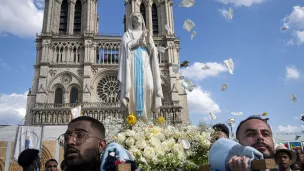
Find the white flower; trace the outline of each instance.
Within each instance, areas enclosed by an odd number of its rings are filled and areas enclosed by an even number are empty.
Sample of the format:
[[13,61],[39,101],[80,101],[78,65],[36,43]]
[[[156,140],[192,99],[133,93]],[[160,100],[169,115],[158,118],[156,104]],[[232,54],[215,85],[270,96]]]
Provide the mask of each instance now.
[[135,141],[135,139],[131,137],[127,138],[127,140],[125,142],[128,147],[129,145],[129,147],[134,145]]
[[157,156],[164,156],[165,154],[165,149],[164,151],[163,147],[159,146],[157,148],[156,146],[155,153]]
[[147,162],[145,158],[141,156],[140,159],[140,161],[147,164]]
[[135,147],[139,149],[144,149],[147,145],[146,141],[143,139],[139,140],[136,142],[136,143]]
[[176,144],[174,144],[173,149],[174,152],[179,153],[183,153],[184,152],[184,148],[183,148],[182,144],[178,143]]
[[126,136],[131,137],[133,137],[135,135],[135,131],[133,130],[129,130],[129,129],[125,132]]
[[162,133],[160,133],[156,135],[157,138],[161,141],[167,140],[166,139],[166,138],[164,134]]
[[144,157],[148,159],[153,160],[151,159],[155,157],[155,153],[153,148],[149,146],[145,147],[143,154]]
[[117,136],[117,141],[121,143],[124,143],[125,139],[126,139],[125,134],[126,133],[119,133]]
[[156,137],[152,137],[149,141],[149,143],[150,143],[152,147],[157,147],[161,145],[161,144],[160,140]]
[[141,140],[145,140],[145,136],[143,132],[138,132],[134,135],[134,139],[138,141]]
[[139,152],[139,150],[133,146],[131,146],[128,150],[131,154],[134,158]]

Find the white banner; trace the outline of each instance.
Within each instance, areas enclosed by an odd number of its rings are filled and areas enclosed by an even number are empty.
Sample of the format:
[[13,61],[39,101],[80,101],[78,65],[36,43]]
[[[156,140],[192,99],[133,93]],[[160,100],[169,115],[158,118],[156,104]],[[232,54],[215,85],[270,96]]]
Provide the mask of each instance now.
[[15,144],[14,148],[13,157],[15,160],[18,160],[19,155],[23,150],[28,149],[36,149],[40,151],[40,155],[41,153],[42,142],[43,134],[43,127],[41,126],[18,126],[18,128],[16,134]]

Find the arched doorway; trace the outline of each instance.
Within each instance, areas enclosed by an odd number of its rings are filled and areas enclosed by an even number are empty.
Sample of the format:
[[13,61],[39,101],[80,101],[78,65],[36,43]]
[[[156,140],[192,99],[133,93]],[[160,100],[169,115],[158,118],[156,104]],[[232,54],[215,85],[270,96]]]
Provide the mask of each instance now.
[[0,160],[0,171],[4,171],[5,165],[5,164],[1,158]]
[[[52,158],[52,156],[48,149],[43,145],[42,147],[41,162],[41,169],[39,169],[43,171],[44,169],[44,165],[46,162],[48,160]],[[9,169],[9,171],[22,171],[22,167],[20,167],[18,163],[14,161],[11,161]],[[4,171],[4,167],[3,165],[3,169]],[[1,162],[0,164],[1,166]],[[2,171],[1,169],[0,171]]]

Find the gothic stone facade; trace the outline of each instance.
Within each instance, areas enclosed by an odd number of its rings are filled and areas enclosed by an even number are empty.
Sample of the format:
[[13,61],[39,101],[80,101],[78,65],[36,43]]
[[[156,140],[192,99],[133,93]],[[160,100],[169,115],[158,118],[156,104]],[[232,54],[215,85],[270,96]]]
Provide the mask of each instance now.
[[[109,35],[99,35],[98,30],[99,18],[97,12],[97,0],[45,0],[44,18],[42,32],[36,38],[36,55],[35,72],[31,91],[29,91],[27,103],[27,114],[25,120],[25,125],[63,125],[68,123],[71,119],[70,109],[77,105],[82,105],[82,114],[90,116],[102,120],[109,116],[118,117],[126,117],[122,115],[119,109],[117,74],[118,68],[118,56],[120,45],[121,36]],[[163,105],[158,114],[153,114],[153,117],[163,116],[168,120],[174,123],[188,122],[189,118],[186,92],[179,82],[179,74],[174,73],[172,69],[172,64],[179,64],[179,39],[175,36],[173,19],[172,0],[130,0],[125,3],[126,11],[124,21],[125,29],[129,22],[129,17],[132,12],[141,12],[144,16],[147,28],[153,35],[154,40],[157,46],[168,47],[165,53],[160,53],[159,58],[164,96]],[[167,23],[171,31],[164,28]]]

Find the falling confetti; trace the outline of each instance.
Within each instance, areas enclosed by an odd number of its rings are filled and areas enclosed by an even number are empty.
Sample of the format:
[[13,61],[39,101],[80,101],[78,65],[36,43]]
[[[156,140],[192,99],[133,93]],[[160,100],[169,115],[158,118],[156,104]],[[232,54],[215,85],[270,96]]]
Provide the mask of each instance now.
[[238,116],[243,115],[243,112],[231,112],[232,115],[234,115]]
[[212,120],[216,120],[216,115],[214,113],[210,112],[209,114],[209,118]]
[[195,3],[195,1],[193,0],[182,0],[182,1],[179,5],[179,7],[188,7],[186,8],[192,7]]
[[287,30],[289,27],[286,23],[285,23],[281,29],[283,31]]
[[165,53],[165,52],[167,48],[165,48],[161,46],[157,47],[157,48],[160,53]]
[[200,69],[205,70],[209,70],[210,68],[207,64],[203,64],[205,65]]
[[224,91],[228,88],[228,83],[224,83],[223,85],[222,83],[221,90]]
[[295,94],[291,94],[293,95],[290,95],[291,100],[294,102],[298,101],[297,100],[297,96],[296,98]]
[[181,83],[184,88],[190,92],[191,92],[198,86],[194,84],[193,85],[192,81],[188,80],[181,80]]
[[178,64],[172,64],[172,69],[175,74],[178,74],[179,73],[180,65]]
[[234,73],[233,74],[234,70],[234,63],[231,57],[230,59],[226,60],[224,60],[224,63],[228,69],[229,73],[233,75]]
[[195,25],[190,19],[186,19],[188,20],[185,20],[183,27],[186,31],[191,32],[191,31]]
[[185,68],[189,66],[190,62],[191,61],[185,60],[187,61],[183,61],[181,65],[180,63],[180,67],[184,67]]
[[229,118],[227,121],[228,124],[235,124],[235,118]]
[[193,40],[193,39],[196,35],[196,31],[193,31],[191,35],[191,40]]
[[265,112],[261,115],[263,116],[267,116],[268,114],[269,113]]
[[228,14],[228,20],[232,20],[233,16],[233,10],[230,6]]

